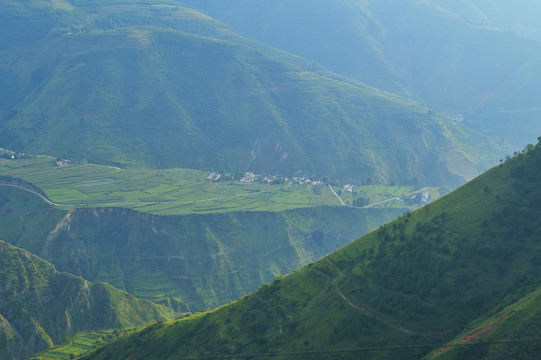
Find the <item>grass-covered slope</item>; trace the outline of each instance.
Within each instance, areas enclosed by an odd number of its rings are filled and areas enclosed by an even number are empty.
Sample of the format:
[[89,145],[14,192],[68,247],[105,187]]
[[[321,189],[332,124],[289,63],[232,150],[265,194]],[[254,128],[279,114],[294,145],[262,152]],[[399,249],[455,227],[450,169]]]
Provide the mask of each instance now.
[[203,14],[171,2],[121,2],[96,5],[90,1],[16,2],[2,3],[0,20],[15,27],[3,30],[7,35],[0,60],[0,80],[4,85],[0,98],[0,146],[16,150],[121,166],[174,167],[236,171],[251,169],[261,173],[293,174],[298,171],[345,180],[358,179],[381,183],[412,184],[459,184],[496,160],[502,151],[499,145],[446,117],[404,99],[340,77],[306,61],[243,38]]
[[167,320],[173,318],[174,314],[171,310],[144,300],[140,300],[103,282],[94,284],[70,274],[57,272],[51,264],[23,250],[12,246],[4,242],[0,242],[0,359],[24,359],[39,351],[63,342],[69,337],[81,331],[110,328],[122,328],[146,325],[150,322]]
[[305,0],[287,1],[265,0],[255,2],[247,0],[227,0],[221,1],[183,0],[222,21],[240,33],[315,61],[340,74],[359,80],[376,87],[414,98],[439,110],[455,114],[463,114],[465,123],[488,134],[496,135],[517,145],[535,141],[535,136],[541,132],[541,110],[539,106],[537,84],[541,76],[538,64],[541,58],[541,43],[519,36],[515,32],[539,39],[539,27],[540,7],[538,2],[525,0],[518,7],[514,1],[470,0],[447,1],[435,0],[420,1],[406,0]]
[[55,209],[33,194],[16,188],[0,187],[0,236],[10,243],[28,250],[53,263],[57,269],[81,276],[91,281],[104,281],[138,296],[168,305],[180,311],[191,311],[207,309],[224,304],[250,292],[277,276],[288,273],[335,250],[374,228],[399,216],[404,209],[357,209],[342,207],[320,207],[279,212],[243,212],[219,214],[176,216],[157,216],[119,208],[74,209],[68,212]]
[[471,323],[465,330],[449,343],[427,355],[425,359],[449,360],[454,359],[489,359],[493,360],[516,359],[535,359],[541,350],[539,335],[541,331],[540,325],[541,307],[541,290],[537,289],[507,307],[500,306]]
[[112,341],[119,336],[122,336],[131,330],[109,329],[105,330],[85,331],[77,334],[66,342],[62,344],[46,350],[32,357],[32,360],[70,360],[74,358],[91,352],[98,346]]
[[97,347],[106,343],[110,342],[116,338],[124,335],[135,329],[120,330],[118,329],[108,329],[106,330],[99,330],[83,332],[77,334],[66,342],[62,344],[46,350],[32,357],[32,360],[71,360],[77,357],[92,352]]
[[[366,359],[408,359],[421,358],[461,333],[471,322],[485,314],[493,314],[537,289],[541,283],[541,263],[539,259],[539,242],[541,210],[537,205],[541,199],[539,169],[541,165],[541,144],[527,152],[522,153],[434,203],[402,217],[372,232],[334,253],[286,277],[278,279],[239,301],[211,312],[175,322],[153,326],[101,349],[88,358],[97,359],[128,357],[134,359],[215,356],[254,353],[313,351],[312,358],[328,358],[328,353],[318,355],[317,351],[358,348]],[[359,359],[358,351],[333,354],[334,358]]]

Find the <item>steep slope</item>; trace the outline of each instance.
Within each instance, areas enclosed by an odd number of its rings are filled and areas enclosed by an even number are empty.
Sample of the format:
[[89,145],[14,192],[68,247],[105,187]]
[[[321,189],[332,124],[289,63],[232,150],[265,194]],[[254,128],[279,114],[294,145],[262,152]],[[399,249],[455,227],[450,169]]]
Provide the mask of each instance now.
[[534,0],[525,0],[518,4],[510,0],[501,0],[497,1],[491,0],[462,0],[450,2],[439,0],[433,0],[431,4],[438,6],[454,13],[470,22],[501,28],[509,29],[524,37],[541,40],[541,27],[538,20],[541,9],[541,4]]
[[39,351],[64,341],[71,335],[84,330],[111,328],[123,328],[143,325],[153,321],[172,319],[175,315],[171,310],[146,301],[138,300],[132,296],[107,284],[99,283],[93,284],[81,278],[69,274],[57,272],[52,265],[25,251],[14,247],[4,242],[0,243],[0,359],[24,359]]
[[343,180],[371,178],[372,182],[405,184],[458,185],[495,161],[502,152],[500,145],[448,118],[414,103],[333,74],[312,63],[240,37],[207,16],[173,2],[136,3],[132,1],[100,5],[88,1],[56,2],[5,2],[0,13],[0,20],[15,27],[8,29],[0,64],[0,81],[6,85],[0,97],[2,118],[0,122],[0,145],[17,151],[38,153],[121,166],[176,167],[225,170],[235,172],[251,169],[261,173],[293,174],[299,172]]
[[404,209],[355,209],[343,207],[328,207],[279,212],[245,212],[222,214],[179,216],[155,216],[120,208],[76,209],[69,212],[56,210],[34,195],[17,189],[0,187],[0,236],[16,246],[24,248],[53,263],[57,269],[81,276],[91,281],[105,281],[136,296],[168,305],[179,311],[205,310],[222,305],[250,292],[277,276],[288,273],[335,250],[338,244],[343,246],[361,235],[402,214]]
[[445,112],[464,115],[464,123],[487,134],[496,135],[518,146],[535,140],[535,135],[541,133],[541,112],[537,87],[541,74],[536,64],[541,60],[541,42],[527,39],[507,29],[539,32],[538,20],[541,13],[538,1],[523,1],[517,6],[516,2],[507,1],[369,0],[323,0],[267,1],[228,0],[217,2],[201,0],[184,0],[184,2],[197,7],[222,21],[240,33],[315,61],[338,73],[367,83],[373,86],[407,96]]
[[426,359],[436,359],[440,360],[451,359],[491,359],[495,360],[512,359],[531,359],[537,357],[541,348],[539,341],[541,308],[541,290],[537,289],[502,310],[500,306],[490,312],[490,316],[485,315],[470,324],[466,330],[449,343],[428,355]]
[[159,358],[215,356],[226,356],[238,354],[277,353],[285,360],[292,351],[298,355],[308,352],[312,358],[324,358],[357,359],[360,351],[366,359],[413,359],[422,357],[462,332],[471,322],[485,314],[490,316],[541,286],[541,268],[539,244],[541,209],[537,205],[541,199],[539,169],[541,165],[541,143],[486,173],[445,197],[376,230],[334,253],[286,277],[278,279],[239,301],[211,312],[176,322],[153,326],[101,349],[88,358],[99,359],[126,357],[137,359],[151,356]]

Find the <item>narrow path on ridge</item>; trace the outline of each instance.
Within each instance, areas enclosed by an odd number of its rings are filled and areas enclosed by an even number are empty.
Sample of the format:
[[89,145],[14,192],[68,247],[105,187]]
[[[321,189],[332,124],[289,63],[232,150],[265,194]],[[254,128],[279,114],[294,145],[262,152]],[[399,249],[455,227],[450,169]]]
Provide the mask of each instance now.
[[327,256],[326,261],[336,269],[339,273],[339,278],[335,285],[337,289],[340,296],[352,307],[358,310],[366,313],[377,318],[387,324],[391,326],[404,333],[410,334],[414,334],[416,333],[404,327],[392,322],[387,318],[370,310],[365,307],[360,306],[356,305],[344,295],[342,291],[339,286],[339,282],[341,281],[343,275],[341,270],[331,261]]
[[62,204],[51,201],[51,200],[37,192],[32,190],[18,185],[10,184],[6,184],[0,183],[0,186],[4,186],[17,188],[31,193],[38,196],[46,202],[51,205],[59,206],[61,205],[65,205],[67,204]]

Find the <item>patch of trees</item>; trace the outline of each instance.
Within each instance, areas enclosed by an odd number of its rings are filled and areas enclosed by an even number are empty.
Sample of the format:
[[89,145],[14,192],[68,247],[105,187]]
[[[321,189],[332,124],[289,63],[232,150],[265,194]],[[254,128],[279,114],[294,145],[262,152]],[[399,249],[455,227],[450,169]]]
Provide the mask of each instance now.
[[358,207],[363,207],[369,205],[369,199],[367,198],[362,198],[362,197],[353,200],[353,206]]

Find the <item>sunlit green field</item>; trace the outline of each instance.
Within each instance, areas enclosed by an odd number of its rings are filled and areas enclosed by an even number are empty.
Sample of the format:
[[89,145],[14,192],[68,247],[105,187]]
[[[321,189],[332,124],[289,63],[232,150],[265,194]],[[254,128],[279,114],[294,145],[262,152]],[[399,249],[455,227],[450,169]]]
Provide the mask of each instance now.
[[[342,198],[346,205],[355,206],[354,200],[361,197],[369,199],[370,204],[382,207],[408,207],[408,204],[394,200],[399,195],[412,193],[416,189],[406,186],[392,186],[373,185],[356,187],[356,193],[351,193],[334,185],[335,195],[327,185],[314,186],[310,184],[295,185],[290,182],[278,185],[232,181],[214,183],[205,180],[209,172],[186,169],[165,169],[161,170],[125,169],[93,164],[71,164],[65,167],[58,166],[54,158],[46,156],[38,156],[28,159],[19,159],[0,162],[0,175],[21,179],[32,184],[44,192],[48,198],[61,208],[82,207],[125,207],[144,212],[163,215],[241,211],[280,211],[297,208],[326,205],[337,206],[342,204],[338,197]],[[430,193],[434,197],[438,195],[436,189],[431,189]]]
[[93,350],[99,345],[111,341],[127,332],[131,332],[133,330],[99,330],[101,331],[96,331],[80,333],[63,345],[49,349],[31,359],[35,360],[69,360]]

